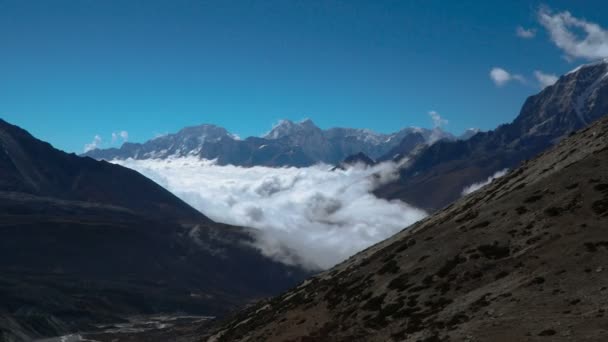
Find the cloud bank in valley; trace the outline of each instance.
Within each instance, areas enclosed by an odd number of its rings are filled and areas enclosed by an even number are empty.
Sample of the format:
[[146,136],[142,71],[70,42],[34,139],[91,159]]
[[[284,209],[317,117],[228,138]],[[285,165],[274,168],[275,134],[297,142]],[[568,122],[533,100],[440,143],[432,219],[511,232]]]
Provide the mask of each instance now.
[[126,160],[113,162],[136,170],[160,184],[215,221],[256,228],[262,231],[255,245],[265,254],[286,262],[285,248],[291,250],[308,267],[328,268],[361,250],[390,236],[426,216],[425,212],[398,201],[388,201],[375,197],[371,192],[375,187],[396,177],[394,163],[385,163],[372,167],[357,166],[346,170],[330,171],[331,166],[321,165],[305,168],[284,168],[220,166],[208,161],[192,157],[165,160]]

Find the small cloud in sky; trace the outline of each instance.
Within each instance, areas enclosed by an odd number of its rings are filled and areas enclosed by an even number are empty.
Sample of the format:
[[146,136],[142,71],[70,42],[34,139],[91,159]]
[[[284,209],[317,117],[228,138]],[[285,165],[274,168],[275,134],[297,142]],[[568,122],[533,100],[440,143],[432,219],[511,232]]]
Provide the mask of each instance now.
[[436,111],[432,110],[427,113],[431,118],[433,122],[433,130],[429,139],[428,144],[432,144],[441,139],[445,137],[445,135],[443,132],[442,128],[450,122],[446,119],[442,118],[440,114]]
[[513,80],[517,81],[521,83],[525,83],[525,79],[522,75],[516,74],[512,74],[502,68],[498,67],[493,67],[490,72],[490,77],[495,84],[495,85],[500,87],[504,85]]
[[608,31],[597,24],[580,18],[574,17],[570,12],[566,11],[554,13],[547,7],[542,7],[538,13],[538,19],[540,23],[548,32],[553,43],[565,53],[565,57],[570,60],[577,58],[581,58],[593,60],[608,57]]
[[100,135],[95,135],[91,143],[85,144],[84,149],[84,151],[85,153],[96,149],[101,145],[102,141],[102,139]]
[[532,29],[526,29],[521,26],[517,26],[516,31],[516,35],[521,38],[528,39],[534,38],[536,35],[536,29],[530,28]]
[[558,76],[554,74],[548,74],[541,72],[543,71],[535,70],[534,73],[535,78],[536,78],[540,85],[541,89],[543,89],[556,83],[558,79]]
[[436,111],[432,110],[428,112],[428,114],[431,118],[433,122],[433,127],[436,128],[441,128],[448,124],[450,122],[446,119],[442,118],[440,114]]
[[114,132],[112,134],[112,143],[115,143],[119,141],[122,141],[123,143],[127,141],[129,136],[128,132],[123,130],[124,131]]

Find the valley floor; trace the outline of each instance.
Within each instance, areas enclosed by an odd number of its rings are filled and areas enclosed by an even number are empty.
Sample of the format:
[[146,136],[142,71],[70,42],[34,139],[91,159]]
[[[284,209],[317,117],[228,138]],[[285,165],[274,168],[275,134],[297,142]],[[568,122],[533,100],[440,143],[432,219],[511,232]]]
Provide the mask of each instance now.
[[126,322],[102,325],[98,326],[99,331],[84,332],[55,337],[36,340],[35,342],[94,342],[127,341],[135,342],[144,341],[157,342],[166,341],[192,341],[195,335],[199,335],[204,332],[206,325],[214,318],[207,316],[189,316],[167,315],[154,315],[150,316],[140,316],[132,317]]

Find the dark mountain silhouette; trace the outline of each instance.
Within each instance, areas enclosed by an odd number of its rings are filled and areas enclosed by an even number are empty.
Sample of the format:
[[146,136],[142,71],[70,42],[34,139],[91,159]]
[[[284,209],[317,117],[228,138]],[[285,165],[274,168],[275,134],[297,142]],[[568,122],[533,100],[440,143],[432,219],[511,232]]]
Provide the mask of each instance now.
[[144,215],[176,219],[186,221],[207,220],[203,215],[160,186],[133,170],[88,158],[83,158],[54,149],[50,144],[36,139],[24,130],[0,119],[0,190],[16,192],[39,196],[68,200],[100,203],[123,207]]
[[35,337],[56,335],[70,331],[92,329],[94,324],[120,321],[130,315],[179,312],[215,316],[222,315],[253,300],[272,295],[293,285],[310,273],[296,267],[287,266],[264,257],[254,246],[256,230],[217,224],[139,173],[116,165],[64,153],[36,139],[20,128],[0,120],[0,341],[27,341]]
[[331,170],[339,169],[344,170],[355,165],[372,166],[378,164],[372,159],[363,153],[361,152],[356,154],[349,156]]
[[[561,142],[535,159],[524,163],[503,177],[390,238],[354,256],[333,268],[308,280],[285,294],[247,309],[223,323],[203,340],[216,341],[525,341],[605,341],[608,337],[605,329],[608,247],[608,120],[604,119]],[[529,119],[524,114],[511,129]],[[532,98],[526,108],[540,98]]]

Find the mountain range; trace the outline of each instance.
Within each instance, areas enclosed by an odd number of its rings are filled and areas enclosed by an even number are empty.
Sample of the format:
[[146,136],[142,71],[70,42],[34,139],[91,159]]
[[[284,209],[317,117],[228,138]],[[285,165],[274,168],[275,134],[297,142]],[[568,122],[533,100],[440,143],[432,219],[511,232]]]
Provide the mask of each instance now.
[[464,188],[474,182],[479,182],[504,169],[511,169],[555,144],[572,132],[587,125],[608,112],[608,58],[594,63],[584,65],[560,77],[555,84],[528,98],[514,121],[487,132],[471,129],[456,137],[440,129],[406,128],[392,134],[380,134],[368,130],[344,128],[320,129],[310,119],[299,122],[283,120],[262,138],[251,137],[241,141],[221,127],[209,125],[186,128],[177,133],[157,138],[142,144],[126,143],[119,149],[93,150],[84,155],[107,160],[132,158],[136,159],[165,158],[195,155],[205,159],[216,159],[219,164],[230,164],[246,166],[307,166],[318,163],[341,164],[362,154],[375,162],[394,160],[402,161],[398,180],[385,185],[375,191],[377,196],[391,200],[398,199],[430,212],[440,209],[460,197]]
[[[209,124],[185,128],[174,134],[170,134],[153,139],[142,144],[136,143],[125,143],[119,148],[89,150],[83,155],[98,159],[108,160],[119,159],[162,159],[189,156],[197,156],[204,159],[216,159],[219,165],[229,164],[243,166],[268,166],[277,167],[288,166],[303,167],[319,163],[336,164],[353,154],[363,153],[373,159],[382,160],[392,159],[398,153],[408,152],[420,144],[427,144],[441,139],[456,140],[457,138],[439,128],[431,129],[410,127],[391,134],[383,134],[364,129],[334,128],[323,130],[316,126],[310,119],[299,122],[281,120],[272,130],[262,137],[250,137],[242,140],[220,127]],[[469,138],[474,130],[467,130],[462,137]],[[393,152],[397,147],[400,152]]]

